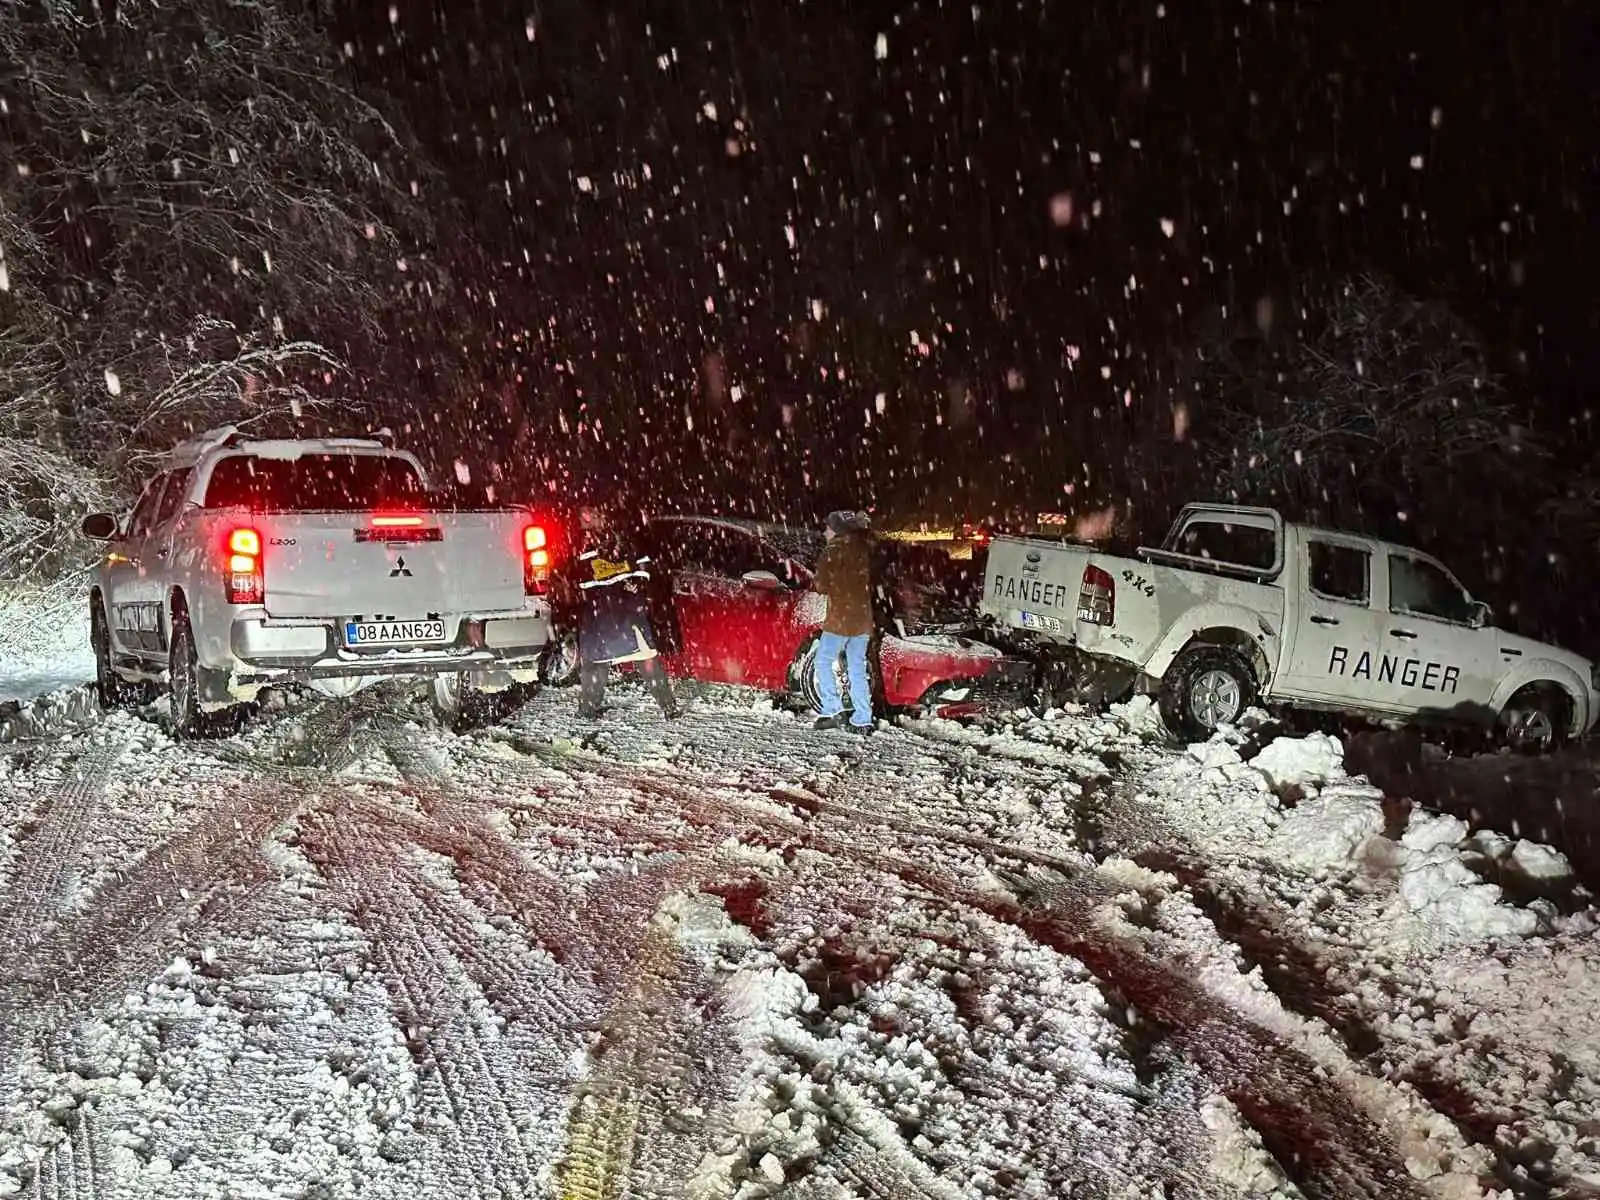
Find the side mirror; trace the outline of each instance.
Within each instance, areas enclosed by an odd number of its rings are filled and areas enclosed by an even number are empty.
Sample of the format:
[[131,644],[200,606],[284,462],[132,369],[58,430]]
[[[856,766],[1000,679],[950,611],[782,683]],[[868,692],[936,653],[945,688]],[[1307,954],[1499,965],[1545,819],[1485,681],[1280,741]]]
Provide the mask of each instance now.
[[1494,617],[1492,609],[1487,603],[1480,601],[1472,601],[1468,620],[1472,628],[1479,629],[1492,625]]
[[782,587],[781,581],[774,573],[764,570],[755,570],[745,573],[742,577],[743,582],[748,586],[755,589],[765,591],[776,590]]
[[87,538],[98,541],[108,541],[116,539],[119,535],[118,521],[115,515],[108,513],[94,513],[85,517],[81,524],[81,532]]

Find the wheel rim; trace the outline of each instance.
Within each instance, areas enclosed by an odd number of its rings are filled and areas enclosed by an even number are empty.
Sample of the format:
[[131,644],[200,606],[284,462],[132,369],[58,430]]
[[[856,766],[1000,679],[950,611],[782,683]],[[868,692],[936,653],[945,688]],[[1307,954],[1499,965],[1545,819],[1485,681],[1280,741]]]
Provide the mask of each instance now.
[[1509,723],[1510,739],[1518,748],[1531,749],[1544,749],[1554,742],[1556,735],[1555,722],[1551,715],[1540,707],[1515,710]]
[[[814,644],[803,657],[798,668],[801,696],[813,711],[822,712],[822,699],[817,684],[817,650]],[[834,666],[837,691],[844,711],[850,711],[852,703],[850,693],[848,671],[842,656]],[[871,679],[871,669],[869,665],[869,686]]]
[[1230,673],[1217,669],[1202,672],[1191,685],[1190,708],[1195,719],[1205,728],[1213,729],[1236,720],[1242,707],[1242,695],[1239,683]]
[[576,636],[568,634],[559,638],[547,678],[558,681],[567,678],[578,668],[579,649]]

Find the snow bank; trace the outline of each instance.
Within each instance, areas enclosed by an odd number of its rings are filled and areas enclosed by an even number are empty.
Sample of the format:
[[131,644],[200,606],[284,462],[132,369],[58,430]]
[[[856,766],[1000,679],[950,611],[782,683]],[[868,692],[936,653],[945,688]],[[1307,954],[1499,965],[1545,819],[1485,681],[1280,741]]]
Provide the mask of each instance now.
[[1291,810],[1266,844],[1267,853],[1281,861],[1311,871],[1342,866],[1354,860],[1368,839],[1382,835],[1385,823],[1381,792],[1365,784],[1350,781],[1340,783]]
[[[1364,780],[1345,774],[1341,741],[1323,734],[1276,738],[1247,763],[1242,759],[1239,733],[1225,730],[1206,742],[1194,745],[1145,780],[1144,801],[1160,808],[1212,856],[1248,870],[1251,860],[1318,876],[1354,872],[1378,876],[1388,901],[1353,933],[1401,954],[1434,951],[1459,943],[1529,936],[1540,926],[1537,912],[1507,904],[1500,886],[1484,881],[1468,862],[1479,849],[1468,841],[1466,824],[1454,817],[1415,810],[1397,841],[1387,837],[1383,794]],[[1557,852],[1523,842],[1510,855],[1530,878],[1571,872]]]
[[103,715],[93,688],[89,686],[76,686],[59,689],[25,702],[11,701],[0,703],[0,743],[45,737],[54,734],[88,727],[99,722]]

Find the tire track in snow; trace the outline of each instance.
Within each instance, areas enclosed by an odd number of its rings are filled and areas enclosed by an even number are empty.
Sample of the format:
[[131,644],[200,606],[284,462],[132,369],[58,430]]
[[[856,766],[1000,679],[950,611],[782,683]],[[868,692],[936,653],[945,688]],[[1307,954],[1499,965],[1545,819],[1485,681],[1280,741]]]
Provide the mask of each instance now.
[[355,924],[368,933],[373,961],[386,988],[420,1074],[423,1093],[433,1113],[450,1176],[471,1182],[476,1196],[492,1200],[530,1195],[538,1181],[534,1153],[549,1148],[531,1145],[509,1096],[534,1091],[522,1066],[505,1053],[495,1008],[471,980],[472,972],[494,980],[505,1005],[507,992],[522,998],[524,1014],[535,1014],[534,1044],[544,1043],[546,1080],[564,1092],[565,1078],[548,1078],[576,1050],[577,1029],[562,1029],[560,1009],[526,1002],[540,979],[518,980],[506,969],[495,970],[484,951],[484,937],[454,920],[441,921],[440,902],[417,904],[431,884],[420,879],[420,868],[406,861],[407,850],[375,835],[351,804],[303,822],[298,842],[321,871]]
[[[591,1054],[599,1068],[584,1084],[571,1110],[560,1184],[560,1196],[583,1200],[618,1197],[679,1195],[703,1154],[707,1127],[731,1099],[712,1065],[735,1048],[725,1022],[702,1020],[705,994],[713,988],[659,919],[652,919],[621,983],[621,998],[599,1022],[599,1039]],[[464,891],[483,901],[485,887],[502,900],[508,895],[523,898],[530,871],[518,861],[516,849],[492,834],[460,798],[426,790],[449,778],[449,766],[397,725],[384,730],[385,751],[419,796],[432,821],[408,820],[409,834],[422,847],[452,856]],[[603,980],[610,983],[618,933],[628,927],[603,889],[590,906],[599,910],[586,931],[566,926],[568,942]],[[648,894],[658,901],[678,872],[667,871]],[[609,943],[610,955],[584,953]],[[440,829],[451,830],[441,845]]]
[[[961,905],[1019,929],[1039,944],[1080,962],[1206,1072],[1261,1135],[1269,1150],[1308,1197],[1373,1197],[1395,1200],[1421,1195],[1388,1135],[1367,1115],[1353,1095],[1330,1079],[1317,1063],[1194,982],[1185,970],[1158,960],[1132,939],[1091,935],[1094,908],[1115,898],[1115,889],[1082,879],[1037,893],[1049,902],[1040,907],[982,892],[891,852],[823,832],[814,822],[790,821],[790,831],[812,848],[905,880],[931,898]],[[570,769],[629,783],[687,808],[717,807],[747,814],[751,798],[770,808],[766,796],[712,783],[695,787],[638,767],[619,767],[603,760],[569,755]]]
[[97,817],[96,808],[132,739],[124,732],[97,743],[67,767],[67,775],[47,796],[37,825],[30,835],[20,838],[15,853],[16,871],[0,893],[0,972],[30,957],[31,946],[62,916],[67,882],[78,866]]
[[28,971],[19,977],[40,1009],[71,1009],[115,997],[126,987],[162,969],[182,927],[229,916],[260,893],[279,885],[278,871],[263,859],[261,849],[276,827],[292,818],[306,800],[279,790],[252,789],[231,793],[226,803],[201,815],[199,819],[144,854],[101,889],[86,910],[64,921],[35,946]]
[[[807,814],[805,827],[797,824],[792,794],[779,796],[782,806],[765,804],[771,793],[753,789],[739,795],[739,804],[718,803],[729,790],[719,781],[665,793],[650,787],[637,771],[605,762],[609,779],[625,779],[631,787],[647,794],[672,800],[672,804],[650,804],[651,811],[680,810],[691,824],[716,831],[711,840],[719,844],[731,834],[747,844],[789,845],[824,850],[840,870],[828,871],[814,859],[809,862],[803,883],[799,878],[774,883],[774,890],[798,896],[802,907],[813,910],[807,921],[820,926],[838,920],[815,911],[819,896],[830,896],[831,902],[853,912],[868,924],[882,924],[885,903],[894,906],[902,902],[869,886],[873,871],[861,871],[862,858],[849,852],[859,847],[859,841],[851,842],[849,851],[809,834],[818,808],[838,813],[846,825],[846,835],[860,836],[862,824],[874,824],[859,811],[806,794],[800,808]],[[903,1143],[885,1146],[881,1140],[871,1171],[899,1182],[884,1187],[903,1196],[923,1194],[922,1190],[908,1190],[905,1179],[926,1178],[925,1186],[937,1192],[940,1182]],[[722,896],[733,892],[727,908],[760,924],[762,886],[753,902],[746,886],[722,882],[702,889]],[[1097,1152],[1090,1138],[1071,1152],[1073,1159],[1091,1162],[1105,1177],[1132,1181],[1143,1176],[1131,1174],[1129,1165]],[[1208,1194],[1192,1181],[1205,1174],[1204,1168],[1187,1169],[1159,1160],[1155,1173],[1191,1184],[1191,1195]],[[1210,1146],[1208,1137],[1191,1118],[1185,1127],[1190,1135],[1184,1163],[1199,1163],[1205,1160],[1194,1146]],[[980,1057],[969,1064],[979,1073],[975,1079],[962,1076],[961,1087],[969,1091],[975,1083],[981,1090],[993,1065]],[[919,838],[933,849],[939,841],[926,823],[907,821],[902,824],[926,836]],[[1024,852],[1022,857],[1077,871],[1082,864]],[[552,750],[565,761],[568,769],[579,773],[590,761]],[[1038,1120],[1045,1120],[1051,1103],[1045,1096],[1035,1096]],[[1102,1080],[1080,1076],[1070,1081],[1073,1087],[1105,1086]],[[808,1060],[800,1066],[802,1074],[818,1067],[832,1071],[828,1064]],[[971,948],[992,951],[993,943],[980,935]],[[1043,1069],[1057,1073],[1060,1064],[1052,1061]],[[947,906],[948,898],[942,891],[934,900]],[[1002,1100],[991,1084],[989,1099]],[[899,848],[916,854],[901,838]],[[902,931],[902,935],[916,940],[918,933]],[[870,1190],[871,1174],[861,1187]],[[984,848],[995,848],[985,840]],[[893,1144],[898,1134],[887,1139]]]
[[589,1052],[594,1068],[573,1104],[559,1177],[561,1200],[611,1200],[622,1197],[674,1197],[682,1195],[710,1143],[728,1131],[728,1111],[738,1073],[727,1068],[740,1054],[730,1025],[714,995],[718,988],[696,957],[679,944],[667,920],[658,912],[633,960],[631,984],[602,1022],[597,1043]]
[[[114,1191],[93,1105],[75,1103],[58,1115],[52,1114],[65,1131],[65,1135],[46,1151],[38,1165],[31,1189],[33,1200],[98,1200],[112,1195]],[[53,1039],[44,1046],[43,1063],[47,1070],[57,1075],[66,1075],[70,1070],[62,1045]]]

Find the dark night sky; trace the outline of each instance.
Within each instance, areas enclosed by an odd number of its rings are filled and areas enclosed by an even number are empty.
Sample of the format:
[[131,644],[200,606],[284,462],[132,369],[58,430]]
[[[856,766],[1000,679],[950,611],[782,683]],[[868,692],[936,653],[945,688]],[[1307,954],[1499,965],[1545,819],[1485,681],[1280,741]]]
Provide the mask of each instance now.
[[[360,77],[395,95],[501,267],[496,312],[504,328],[546,329],[526,378],[612,393],[613,427],[648,433],[678,428],[708,351],[720,348],[746,398],[735,422],[776,430],[781,400],[827,391],[828,422],[854,433],[865,402],[850,380],[819,385],[794,355],[794,330],[818,299],[857,363],[881,363],[905,391],[938,394],[952,372],[974,382],[990,450],[1025,454],[1041,435],[1112,446],[1141,405],[1167,405],[1172,357],[1221,311],[1251,313],[1264,293],[1292,306],[1290,284],[1318,273],[1377,267],[1419,294],[1446,299],[1484,330],[1507,370],[1520,372],[1545,427],[1581,418],[1600,378],[1594,240],[1586,207],[1595,195],[1599,92],[1584,80],[1600,46],[1595,6],[1552,0],[1467,5],[1089,2],[851,4],[840,0],[701,2],[400,3],[350,6],[335,26]],[[906,330],[942,336],[930,363],[912,354]],[[552,376],[550,359],[588,358]]]

